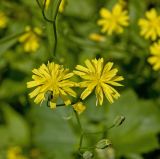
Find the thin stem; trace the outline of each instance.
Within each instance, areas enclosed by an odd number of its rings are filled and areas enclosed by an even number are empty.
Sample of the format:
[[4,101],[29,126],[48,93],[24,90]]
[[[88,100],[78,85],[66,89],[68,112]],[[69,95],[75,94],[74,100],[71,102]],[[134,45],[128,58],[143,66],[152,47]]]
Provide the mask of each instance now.
[[95,149],[95,147],[82,147],[81,150],[86,150],[91,149]]
[[55,41],[53,51],[53,55],[56,56],[57,42],[57,34],[56,21],[57,16],[60,4],[61,4],[61,0],[58,0],[56,8],[53,19],[53,26],[54,36],[55,40],[54,38]]
[[40,9],[42,9],[42,7],[39,1],[40,0],[36,0],[37,3]]
[[57,35],[56,20],[57,16],[59,7],[61,2],[61,0],[57,0],[59,1],[57,2],[55,11],[53,15],[53,20],[51,20],[48,18],[47,17],[45,13],[46,4],[46,0],[44,0],[43,6],[42,7],[39,1],[40,0],[36,0],[39,7],[41,8],[43,17],[47,22],[52,23],[53,26],[54,40],[53,55],[56,56],[57,43],[58,39],[57,41]]
[[77,112],[74,110],[75,116],[80,129],[82,132],[82,126]]
[[56,106],[58,107],[65,106],[65,104],[57,104]]
[[[62,104],[58,104],[55,106],[59,107],[64,106],[66,105],[63,103]],[[73,105],[77,102],[73,102],[69,105]]]
[[53,17],[53,21],[56,21],[56,18],[58,13],[59,7],[61,3],[62,0],[58,0],[56,7],[56,9]]
[[53,27],[54,37],[54,41],[55,41],[53,49],[53,55],[56,56],[57,44],[57,34],[56,25],[56,21],[53,22]]
[[92,135],[96,134],[94,135],[98,134],[102,134],[108,130],[116,126],[115,125],[114,123],[112,126],[111,124],[111,126],[107,128],[102,131],[94,132],[84,132],[85,137],[86,136],[89,135],[91,135],[94,134]]
[[83,129],[81,124],[80,119],[77,112],[74,110],[75,116],[80,129],[81,134],[80,137],[78,151],[80,152],[82,146],[84,135]]
[[80,141],[79,142],[79,146],[78,150],[80,151],[82,146],[84,135],[84,134],[85,133],[81,132]]
[[85,136],[90,135],[91,135],[94,134],[92,135],[96,134],[94,135],[99,134],[101,134],[105,131],[100,131],[98,132],[85,132],[84,134]]
[[46,0],[44,0],[44,3],[42,9],[42,14],[44,18],[47,22],[53,23],[53,21],[47,18],[47,16],[45,14],[46,4]]

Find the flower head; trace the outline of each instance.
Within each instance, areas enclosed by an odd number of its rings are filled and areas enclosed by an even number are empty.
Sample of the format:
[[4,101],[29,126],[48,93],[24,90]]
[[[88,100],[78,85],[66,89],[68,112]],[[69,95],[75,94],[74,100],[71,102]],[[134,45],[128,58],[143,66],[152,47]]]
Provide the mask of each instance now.
[[121,33],[123,32],[123,28],[124,26],[128,26],[129,25],[128,22],[129,18],[128,13],[128,11],[123,9],[123,6],[121,4],[117,3],[113,8],[111,12],[107,9],[103,8],[100,10],[100,14],[102,18],[99,20],[98,21],[98,25],[102,26],[102,31],[103,33],[107,32],[109,36],[110,35],[114,33],[113,32],[117,33]]
[[25,30],[25,33],[19,37],[19,41],[21,44],[22,42],[24,46],[24,50],[27,52],[35,52],[39,47],[39,36],[42,34],[42,30],[40,28],[36,27],[32,29],[30,26],[27,26]]
[[22,149],[19,147],[18,146],[14,147],[9,148],[8,152],[7,150],[7,159],[27,159],[27,157],[25,157],[22,153]]
[[73,107],[75,111],[79,114],[80,114],[86,109],[85,105],[81,102],[79,102],[75,104],[74,103]]
[[145,15],[146,15],[146,18],[145,19],[143,18],[140,19],[138,23],[139,27],[140,25],[141,30],[140,34],[146,38],[147,39],[156,40],[158,36],[159,38],[160,34],[160,17],[157,13],[155,9],[150,9],[152,10],[147,11]]
[[99,59],[87,60],[85,61],[86,67],[79,65],[76,66],[77,71],[74,71],[74,73],[80,76],[84,81],[83,81],[79,83],[79,87],[86,87],[86,88],[81,95],[81,99],[83,100],[93,92],[95,88],[96,99],[97,97],[97,101],[101,106],[103,103],[103,93],[111,104],[112,102],[113,104],[114,98],[116,99],[121,95],[111,86],[123,86],[117,82],[123,80],[123,78],[122,76],[118,76],[116,75],[118,71],[116,68],[112,69],[113,64],[112,62],[108,62],[108,63],[104,65],[104,59],[102,58]]
[[104,36],[96,33],[92,33],[89,35],[89,39],[96,42],[102,42],[106,40]]
[[153,68],[155,71],[160,70],[160,39],[159,41],[154,43],[150,48],[150,51],[152,56],[148,58],[148,62],[152,65],[153,65]]
[[6,27],[8,20],[8,19],[4,13],[0,11],[0,28],[2,28],[2,29]]
[[37,104],[43,102],[44,99],[45,101],[45,95],[48,91],[52,92],[52,98],[50,102],[50,106],[51,108],[55,108],[56,106],[56,102],[59,96],[64,101],[65,105],[67,105],[71,104],[71,102],[68,96],[69,95],[75,97],[76,97],[76,93],[70,88],[75,86],[75,83],[69,80],[74,74],[73,73],[69,73],[69,71],[68,69],[64,69],[63,66],[53,63],[55,62],[49,63],[49,61],[47,65],[43,64],[37,69],[33,69],[33,71],[32,71],[34,75],[32,77],[33,81],[28,82],[27,85],[28,88],[36,87],[36,89],[28,95],[32,98],[36,97],[35,98],[34,102]]

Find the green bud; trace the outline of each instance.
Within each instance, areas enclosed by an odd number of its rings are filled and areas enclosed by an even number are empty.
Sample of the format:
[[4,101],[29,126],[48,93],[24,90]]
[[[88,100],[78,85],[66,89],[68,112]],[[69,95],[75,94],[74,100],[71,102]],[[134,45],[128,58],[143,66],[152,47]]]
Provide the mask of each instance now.
[[103,139],[101,140],[96,144],[96,148],[99,149],[104,149],[111,145],[111,141],[107,139]]
[[121,125],[125,120],[125,117],[123,116],[117,116],[114,121],[114,125],[117,127]]
[[45,94],[45,99],[43,103],[46,103],[47,107],[50,107],[50,101],[51,101],[53,97],[51,96],[53,96],[53,92],[51,91],[47,91]]
[[83,153],[83,158],[86,159],[92,159],[93,157],[93,153],[89,151],[87,151]]
[[51,100],[52,98],[52,96],[53,92],[51,91],[47,91],[45,94],[45,99],[47,100]]

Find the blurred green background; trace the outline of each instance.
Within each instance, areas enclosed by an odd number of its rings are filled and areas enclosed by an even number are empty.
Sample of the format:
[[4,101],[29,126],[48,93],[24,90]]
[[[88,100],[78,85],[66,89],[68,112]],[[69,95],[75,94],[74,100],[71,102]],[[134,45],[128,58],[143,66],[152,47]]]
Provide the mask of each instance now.
[[[95,155],[95,159],[160,159],[160,83],[160,72],[155,72],[146,60],[149,55],[149,47],[151,43],[139,35],[139,28],[137,24],[138,19],[144,16],[146,10],[155,7],[160,14],[160,0],[127,0],[127,7],[129,11],[130,20],[130,24],[121,35],[106,36],[105,42],[96,42],[89,39],[90,33],[100,33],[100,27],[97,26],[97,21],[99,17],[99,11],[102,7],[111,8],[118,1],[114,0],[68,0],[63,13],[59,13],[57,19],[58,44],[57,49],[57,55],[54,61],[61,64],[73,70],[77,64],[83,64],[85,59],[89,59],[97,57],[104,57],[106,61],[113,61],[120,72],[119,74],[124,76],[124,87],[119,90],[121,97],[111,105],[106,101],[102,107],[95,107],[95,96],[90,96],[85,103],[87,107],[86,111],[80,116],[84,129],[91,131],[101,130],[105,125],[110,126],[117,115],[122,115],[126,117],[125,122],[120,127],[114,128],[107,132],[107,138],[112,141],[112,146],[102,151],[97,151]],[[40,107],[35,105],[28,95],[29,91],[26,87],[26,82],[31,80],[32,70],[47,62],[53,54],[54,37],[52,25],[44,20],[40,9],[35,0],[0,0],[0,10],[6,14],[8,21],[5,28],[0,28],[0,159],[13,159],[5,157],[9,148],[17,146],[21,148],[25,156],[30,159],[76,159],[80,158],[76,155],[79,138],[79,132],[75,118],[70,107],[62,107],[52,111],[44,105]],[[42,31],[39,42],[40,46],[36,52],[26,53],[22,44],[17,40],[28,25],[34,27],[39,27]],[[100,136],[92,135],[85,138],[85,146],[94,144],[98,141]],[[52,12],[54,9],[54,2],[52,2],[47,11],[47,16],[52,19]]]

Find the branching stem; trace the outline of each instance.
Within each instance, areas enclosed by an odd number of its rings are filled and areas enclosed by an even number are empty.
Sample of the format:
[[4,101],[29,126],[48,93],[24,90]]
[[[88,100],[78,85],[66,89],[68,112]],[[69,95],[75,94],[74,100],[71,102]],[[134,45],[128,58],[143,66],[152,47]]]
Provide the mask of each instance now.
[[44,20],[52,24],[53,27],[54,39],[53,53],[54,57],[56,56],[57,44],[57,35],[56,20],[59,8],[61,1],[62,0],[57,0],[56,9],[55,7],[55,12],[53,14],[53,20],[49,19],[46,15],[45,13],[46,5],[46,1],[48,0],[44,0],[43,6],[42,7],[39,1],[39,0],[36,0],[36,1],[38,5],[42,11],[42,13]]

